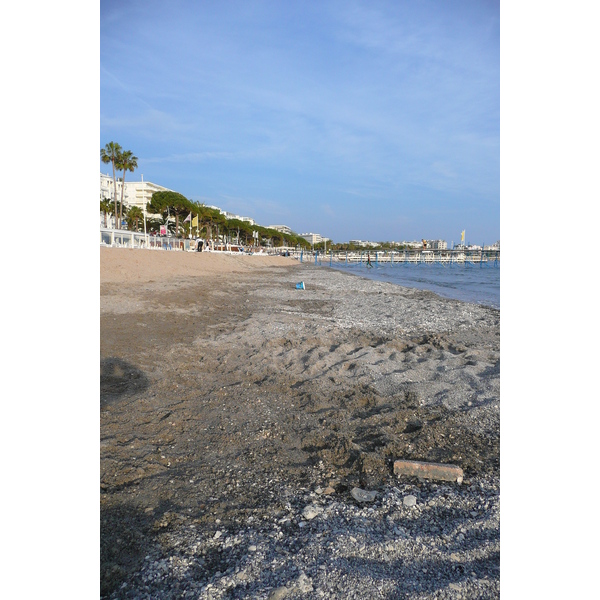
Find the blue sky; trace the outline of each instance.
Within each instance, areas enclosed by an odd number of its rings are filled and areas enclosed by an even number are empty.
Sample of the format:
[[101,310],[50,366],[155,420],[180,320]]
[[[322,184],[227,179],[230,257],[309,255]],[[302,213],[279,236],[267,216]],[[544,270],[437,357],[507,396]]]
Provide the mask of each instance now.
[[[363,2],[236,1],[170,2],[100,0],[100,146],[112,140],[133,151],[140,167],[126,179],[154,181],[188,197],[254,219],[261,225],[286,224],[298,233],[317,232],[338,242],[353,239],[384,240],[443,239],[457,243],[464,228],[469,243],[493,243],[500,238],[500,2],[486,0]],[[101,172],[111,168],[99,162]]]

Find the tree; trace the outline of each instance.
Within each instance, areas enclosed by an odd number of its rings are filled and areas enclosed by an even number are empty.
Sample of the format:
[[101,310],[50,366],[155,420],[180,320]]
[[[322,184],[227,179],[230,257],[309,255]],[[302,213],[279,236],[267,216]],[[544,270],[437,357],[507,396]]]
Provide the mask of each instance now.
[[[125,186],[125,175],[126,171],[133,172],[137,167],[137,157],[133,155],[132,151],[127,150],[127,151],[122,152],[118,155],[116,163],[116,168],[123,171],[122,183],[121,204],[121,209],[123,205],[124,190]],[[119,224],[122,220],[122,211],[119,217]]]
[[207,238],[213,239],[213,226],[217,225],[216,226],[217,232],[217,238],[218,236],[219,224],[224,222],[225,218],[220,212],[219,210],[203,206],[202,205],[201,221],[205,224],[206,228]]
[[100,202],[100,211],[103,212],[104,216],[104,225],[106,229],[107,227],[107,219],[108,215],[112,215],[113,213],[113,207],[109,199],[102,199]]
[[109,198],[104,200],[101,200],[100,205],[100,210],[104,212],[105,216],[105,225],[107,225],[106,219],[107,215],[110,216],[117,214],[121,212],[126,215],[127,213],[127,207],[121,207],[121,204],[118,200],[116,208],[116,214],[115,212],[115,208]]
[[138,223],[140,219],[143,219],[143,213],[142,209],[137,206],[131,206],[128,211],[128,223],[130,224],[130,228],[135,223],[135,230],[138,231]]
[[112,215],[113,207],[109,200],[105,198],[104,200],[100,200],[100,210],[104,215],[104,227],[108,227],[108,215]]
[[171,214],[175,215],[176,222],[175,227],[175,235],[179,236],[179,216],[195,209],[195,206],[181,194],[171,191],[159,191],[152,194],[151,200],[147,205],[147,212],[155,214],[160,214],[164,217]]
[[115,216],[117,213],[117,202],[116,179],[116,172],[115,174],[116,165],[122,150],[121,146],[113,141],[106,144],[105,148],[102,148],[100,152],[102,162],[107,164],[112,163],[113,173],[114,197]]
[[190,222],[190,232],[192,227],[192,223],[195,217],[197,220],[197,224],[196,229],[198,233],[204,228],[204,224],[206,216],[206,207],[201,203],[197,202],[193,202],[192,214],[192,222]]

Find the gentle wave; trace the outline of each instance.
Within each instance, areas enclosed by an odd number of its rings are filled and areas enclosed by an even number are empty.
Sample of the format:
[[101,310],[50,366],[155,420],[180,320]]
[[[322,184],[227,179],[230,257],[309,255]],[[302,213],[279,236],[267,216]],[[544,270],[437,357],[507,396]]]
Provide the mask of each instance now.
[[346,265],[333,264],[332,267],[343,270],[374,280],[389,282],[397,285],[431,291],[443,297],[484,305],[500,309],[500,270],[499,263],[486,264],[482,266],[478,264],[451,264],[446,266],[439,264],[414,264],[406,263],[392,266],[388,264],[374,266],[370,268],[360,264]]

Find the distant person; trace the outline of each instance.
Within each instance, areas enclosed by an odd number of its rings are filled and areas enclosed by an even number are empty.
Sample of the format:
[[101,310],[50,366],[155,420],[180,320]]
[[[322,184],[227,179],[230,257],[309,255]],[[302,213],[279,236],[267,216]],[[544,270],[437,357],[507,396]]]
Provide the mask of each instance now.
[[367,263],[367,267],[372,268],[372,266],[370,258],[370,253],[368,253]]
[[202,239],[198,238],[196,241],[196,249],[198,252],[202,252],[203,250],[204,241]]

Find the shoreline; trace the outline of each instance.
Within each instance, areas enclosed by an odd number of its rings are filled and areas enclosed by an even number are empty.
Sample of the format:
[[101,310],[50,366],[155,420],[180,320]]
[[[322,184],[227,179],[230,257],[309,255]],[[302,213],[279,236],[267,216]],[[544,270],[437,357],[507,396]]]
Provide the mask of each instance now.
[[[111,268],[104,271],[101,277],[103,283],[123,281],[131,282],[152,279],[152,268],[157,267],[160,271],[160,277],[163,278],[168,275],[163,271],[168,264],[172,270],[170,277],[185,276],[195,277],[235,272],[242,273],[257,267],[275,267],[322,268],[347,274],[364,280],[386,283],[403,288],[429,292],[444,300],[453,300],[500,311],[500,307],[489,303],[472,301],[455,297],[442,295],[437,291],[427,288],[369,277],[363,273],[355,273],[352,269],[357,267],[349,267],[322,265],[317,266],[308,261],[301,263],[294,257],[273,256],[257,254],[253,255],[242,255],[233,253],[207,252],[200,253],[157,250],[101,247],[101,256],[109,256],[105,253],[111,253]],[[149,260],[132,261],[129,254],[143,251],[156,253],[162,256]],[[129,256],[127,269],[124,268],[125,262],[117,256]],[[178,254],[187,256],[187,259],[174,259]],[[128,270],[131,266],[135,271]],[[141,271],[136,270],[141,266]]]
[[[438,297],[433,293],[373,280],[280,257],[230,257],[236,264],[213,255],[201,264],[170,253],[159,263],[134,251],[101,248],[101,578],[104,598],[181,597],[184,590],[199,598],[243,597],[366,598],[374,597],[449,598],[458,594],[497,597],[499,586],[499,310]],[[463,484],[400,478],[392,474],[391,461],[400,458],[459,465],[466,473]],[[354,487],[377,492],[375,501],[363,505],[350,496]],[[269,262],[248,264],[236,262],[243,258]],[[302,279],[306,290],[294,287]],[[187,271],[200,266],[195,277]]]

